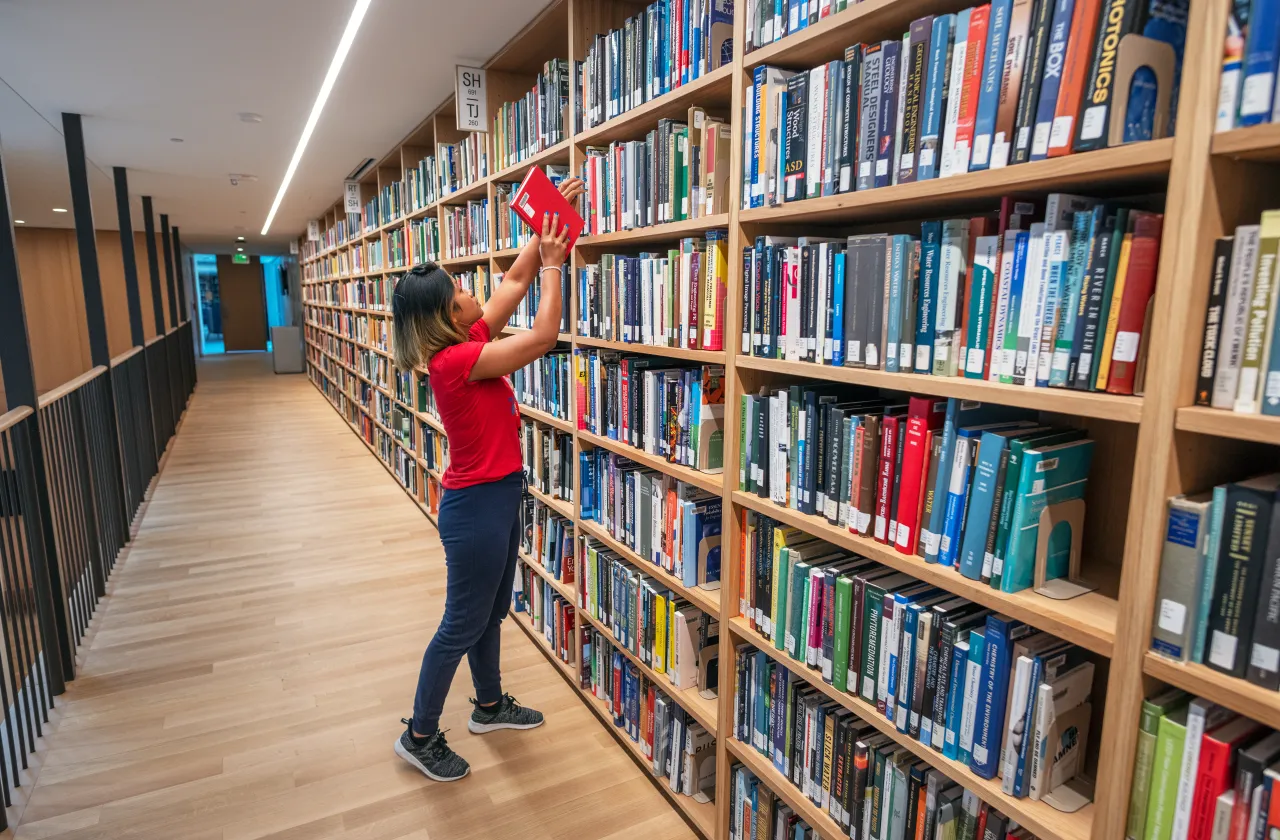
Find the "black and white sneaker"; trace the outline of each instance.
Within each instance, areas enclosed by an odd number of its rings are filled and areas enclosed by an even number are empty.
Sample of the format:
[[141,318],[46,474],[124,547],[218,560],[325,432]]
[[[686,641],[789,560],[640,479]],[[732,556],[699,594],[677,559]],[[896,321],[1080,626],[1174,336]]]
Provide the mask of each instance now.
[[475,699],[471,701],[475,707],[468,723],[469,732],[480,734],[502,729],[512,729],[525,730],[535,728],[544,723],[544,717],[541,712],[523,707],[509,694],[504,694],[500,701],[490,708],[481,707]]
[[443,782],[456,781],[468,775],[470,769],[468,763],[447,745],[443,731],[438,731],[427,739],[424,745],[418,746],[412,738],[412,725],[410,719],[401,719],[407,728],[394,745],[395,753],[431,779]]

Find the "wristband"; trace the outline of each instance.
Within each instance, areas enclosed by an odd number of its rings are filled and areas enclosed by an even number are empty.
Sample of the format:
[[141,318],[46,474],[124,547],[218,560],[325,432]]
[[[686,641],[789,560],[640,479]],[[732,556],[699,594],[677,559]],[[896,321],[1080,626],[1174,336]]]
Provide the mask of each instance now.
[[562,267],[558,266],[542,266],[539,270],[539,277],[541,278],[543,272],[547,270],[554,270],[558,272],[561,277],[563,277]]

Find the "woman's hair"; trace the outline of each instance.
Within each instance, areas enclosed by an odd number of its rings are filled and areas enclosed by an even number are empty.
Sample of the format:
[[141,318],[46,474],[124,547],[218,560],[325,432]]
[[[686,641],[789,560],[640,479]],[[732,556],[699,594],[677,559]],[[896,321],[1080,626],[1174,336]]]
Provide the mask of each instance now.
[[466,337],[455,324],[452,312],[455,288],[453,278],[434,263],[427,262],[411,268],[397,283],[393,296],[393,352],[395,365],[405,372],[428,362],[434,354],[446,347],[464,342]]

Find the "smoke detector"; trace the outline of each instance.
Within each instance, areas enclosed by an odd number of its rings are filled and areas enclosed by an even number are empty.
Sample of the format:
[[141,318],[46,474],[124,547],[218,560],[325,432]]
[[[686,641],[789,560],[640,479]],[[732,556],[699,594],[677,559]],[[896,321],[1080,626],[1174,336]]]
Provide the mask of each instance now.
[[229,178],[231,186],[238,186],[240,182],[256,182],[259,178],[255,175],[244,173],[229,173]]

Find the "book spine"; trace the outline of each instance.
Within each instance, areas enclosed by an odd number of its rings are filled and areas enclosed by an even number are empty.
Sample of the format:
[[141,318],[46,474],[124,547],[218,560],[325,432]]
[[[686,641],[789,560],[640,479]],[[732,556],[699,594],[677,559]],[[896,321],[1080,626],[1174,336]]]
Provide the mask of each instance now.
[[1108,144],[1109,131],[1113,100],[1116,92],[1116,66],[1120,43],[1127,34],[1137,31],[1143,19],[1147,6],[1139,0],[1107,0],[1101,12],[1101,27],[1098,32],[1083,92],[1083,103],[1079,122],[1076,127],[1073,146],[1074,151],[1087,151],[1105,148]]
[[969,171],[983,171],[991,167],[992,145],[1000,103],[1003,77],[1006,63],[1006,49],[1014,0],[992,0],[990,5],[988,37],[982,68]]
[[1076,130],[1076,121],[1080,112],[1086,79],[1093,55],[1094,37],[1099,20],[1101,0],[1076,0],[1062,71],[1051,131],[1049,136],[1047,153],[1049,157],[1062,156],[1071,153]]

